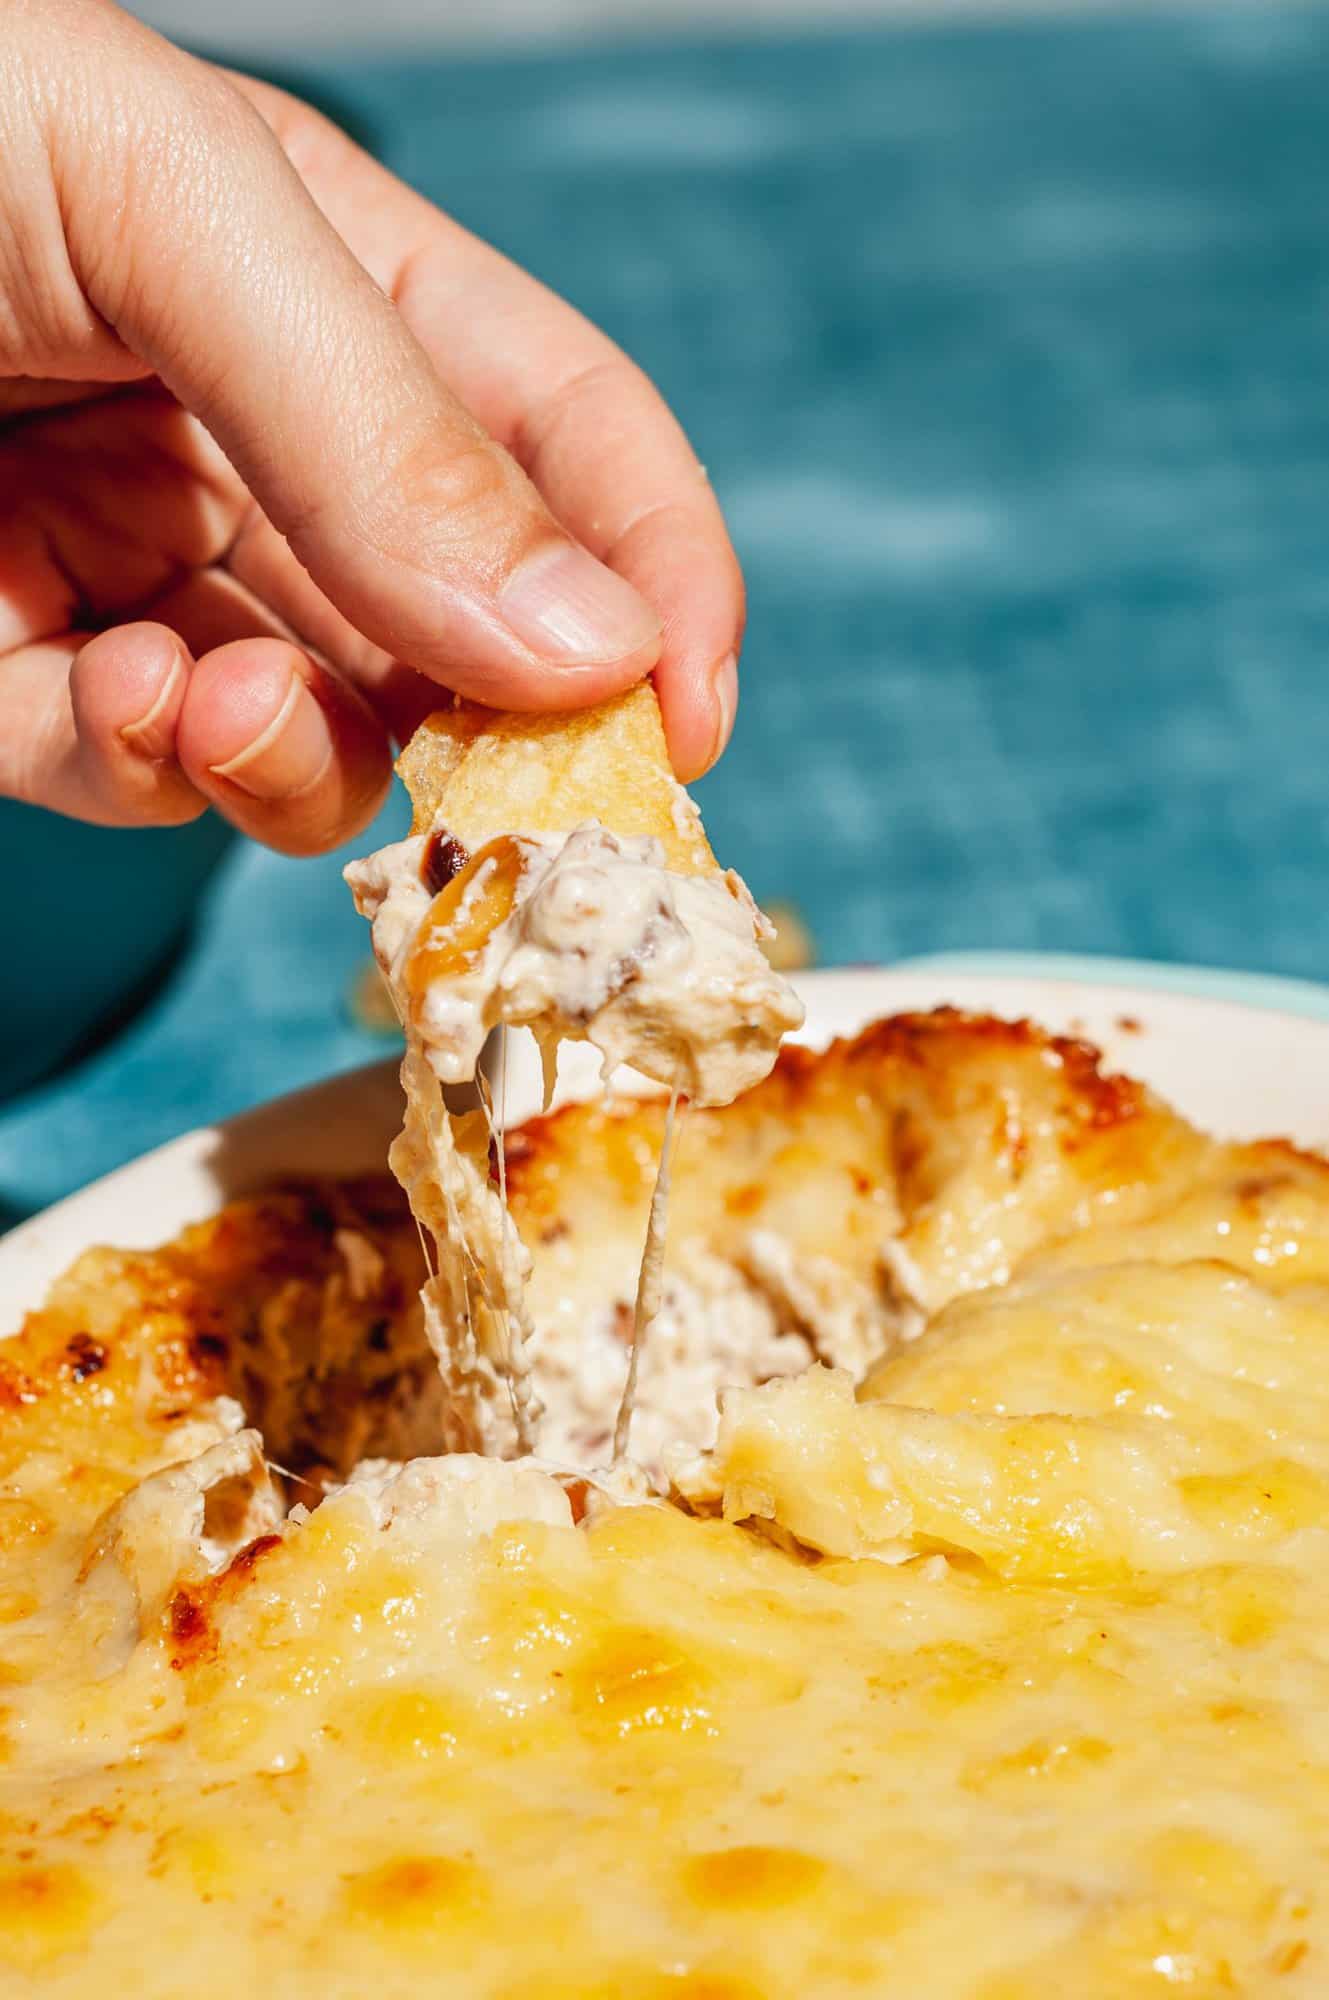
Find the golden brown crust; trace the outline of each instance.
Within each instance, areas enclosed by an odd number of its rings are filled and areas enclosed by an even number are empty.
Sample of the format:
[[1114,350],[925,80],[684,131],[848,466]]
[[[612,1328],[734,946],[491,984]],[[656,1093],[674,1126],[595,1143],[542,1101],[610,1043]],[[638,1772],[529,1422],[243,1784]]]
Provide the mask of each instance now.
[[439,1432],[439,1385],[420,1322],[417,1295],[423,1269],[418,1243],[398,1191],[384,1176],[345,1182],[298,1182],[228,1207],[155,1253],[124,1253],[102,1248],[85,1253],[0,1353],[0,1471],[47,1438],[78,1440],[85,1429],[145,1466],[171,1459],[173,1434],[218,1396],[234,1396],[262,1429],[272,1458],[299,1475],[343,1474],[361,1456],[434,1448]]
[[215,1620],[218,1609],[251,1584],[256,1569],[266,1555],[281,1546],[282,1536],[274,1532],[260,1535],[239,1550],[224,1569],[195,1585],[183,1585],[174,1592],[166,1608],[167,1629],[171,1643],[170,1665],[179,1671],[216,1658],[219,1636]]
[[[700,1265],[769,1302],[773,1331],[799,1334],[823,1351],[818,1312],[849,1311],[864,1374],[926,1315],[1041,1258],[1065,1262],[1219,1257],[1268,1283],[1329,1277],[1329,1165],[1278,1140],[1234,1148],[1209,1142],[1134,1081],[1106,1074],[1093,1049],[1031,1027],[944,1010],[884,1020],[820,1053],[789,1047],[768,1079],[729,1108],[687,1112],[675,1173],[667,1266],[692,1278]],[[70,1501],[98,1513],[126,1480],[180,1455],[175,1438],[216,1396],[234,1396],[263,1431],[271,1458],[316,1485],[363,1457],[437,1451],[444,1433],[442,1392],[415,1301],[423,1260],[399,1190],[384,1176],[346,1183],[301,1182],[234,1204],[155,1254],[90,1251],[0,1353],[0,1473],[54,1441],[71,1461]],[[541,1338],[580,1340],[594,1319],[610,1326],[630,1310],[665,1112],[661,1100],[570,1106],[508,1135],[507,1176],[512,1215],[532,1253],[531,1312]],[[771,1245],[786,1259],[785,1283],[772,1277]]]
[[[1003,1222],[1006,1241],[1022,1252],[1066,1223],[1077,1203],[1155,1182],[1193,1158],[1204,1142],[1137,1083],[1105,1073],[1090,1045],[1047,1035],[1028,1022],[1011,1023],[946,1009],[884,1020],[820,1053],[786,1047],[770,1077],[731,1107],[688,1113],[674,1179],[671,1243],[699,1237],[721,1255],[740,1258],[754,1229],[772,1230],[797,1253],[826,1258],[863,1284],[879,1285],[882,1243],[893,1236],[925,1261],[938,1298],[992,1275],[981,1254],[991,1235],[990,1207],[1007,1208],[1029,1181],[1029,1201]],[[541,1244],[561,1240],[565,1272],[580,1239],[602,1246],[608,1238],[636,1239],[644,1218],[664,1111],[657,1102],[607,1108],[597,1103],[569,1107],[527,1126],[509,1148],[508,1183],[513,1215],[536,1256],[538,1293]],[[983,1202],[965,1225],[947,1204],[982,1185]]]

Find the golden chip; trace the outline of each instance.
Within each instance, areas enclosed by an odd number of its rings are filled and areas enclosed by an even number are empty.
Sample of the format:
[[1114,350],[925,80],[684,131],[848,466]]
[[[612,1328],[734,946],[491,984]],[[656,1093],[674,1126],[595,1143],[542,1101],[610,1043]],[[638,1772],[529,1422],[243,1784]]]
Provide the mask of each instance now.
[[413,803],[413,834],[444,829],[471,853],[500,833],[565,833],[592,819],[619,836],[652,835],[661,842],[669,868],[687,874],[719,873],[695,805],[671,772],[657,697],[645,681],[595,707],[573,713],[531,715],[493,710],[465,701],[431,715],[417,730],[396,764]]

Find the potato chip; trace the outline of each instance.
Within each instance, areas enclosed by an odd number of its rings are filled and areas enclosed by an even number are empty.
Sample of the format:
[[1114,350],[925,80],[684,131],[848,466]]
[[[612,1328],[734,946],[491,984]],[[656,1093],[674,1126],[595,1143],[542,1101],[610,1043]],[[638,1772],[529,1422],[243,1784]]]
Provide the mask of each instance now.
[[431,715],[417,730],[396,764],[414,807],[413,835],[444,828],[472,854],[498,833],[566,833],[592,819],[619,836],[652,835],[662,843],[668,868],[683,874],[720,873],[705,836],[697,808],[671,771],[657,698],[650,683],[641,683],[595,708],[557,715],[502,712],[464,701]]

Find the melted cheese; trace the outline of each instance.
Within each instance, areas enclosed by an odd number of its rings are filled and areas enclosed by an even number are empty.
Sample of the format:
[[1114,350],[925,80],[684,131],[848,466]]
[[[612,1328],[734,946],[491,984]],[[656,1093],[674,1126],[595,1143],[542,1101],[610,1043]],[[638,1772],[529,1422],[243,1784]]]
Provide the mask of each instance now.
[[771,930],[736,873],[685,874],[668,869],[661,843],[650,836],[620,837],[591,822],[562,835],[514,834],[496,837],[434,898],[420,879],[428,843],[422,835],[395,844],[345,870],[359,909],[371,920],[375,954],[399,1001],[409,1030],[444,1084],[473,1079],[486,1036],[498,1024],[530,1028],[544,1047],[583,1038],[600,1050],[607,1079],[624,1062],[700,1104],[726,1104],[769,1072],[782,1035],[802,1022],[802,1006],[759,948]]
[[[919,1337],[882,1354],[864,1382],[824,1368],[728,1394],[714,1454],[673,1461],[692,1506],[595,1498],[578,1526],[564,1488],[535,1467],[461,1456],[365,1470],[317,1508],[284,1517],[222,1381],[171,1363],[205,1323],[185,1288],[256,1231],[220,1221],[204,1247],[77,1272],[0,1363],[0,1994],[66,2000],[97,1993],[219,2000],[242,1983],[287,2000],[808,2000],[1033,2000],[1033,1995],[1319,1997],[1329,1970],[1329,1169],[1275,1149],[1211,1147],[1174,1123],[1090,1169],[1083,1126],[1068,1120],[1063,1196],[1042,1161],[1035,1211],[1005,1225],[1010,1273],[995,1285],[954,1285]],[[964,1210],[943,1224],[941,1172],[927,1176],[936,1262],[918,1250],[917,1290],[972,1264]],[[982,1178],[977,1152],[951,1151],[942,1119],[927,1138],[969,1190]],[[1031,1121],[1040,1079],[1005,1064],[1006,1109]],[[999,1142],[967,1213],[981,1235],[1004,1170]],[[880,1209],[898,1236],[917,1190],[898,1186]],[[264,1250],[243,1286],[278,1282]],[[967,1057],[958,1033],[950,1043],[956,1089]],[[1140,1146],[1169,1170],[1142,1174]]]
[[540,1408],[533,1395],[526,1346],[530,1326],[523,1293],[530,1262],[500,1192],[491,1185],[489,1171],[490,1122],[481,1110],[457,1116],[448,1110],[439,1081],[418,1045],[409,1044],[400,1070],[406,1109],[403,1129],[389,1151],[389,1162],[431,1253],[421,1295],[426,1332],[438,1362],[446,1409],[445,1439],[450,1449],[501,1455],[531,1448]]
[[[507,1212],[502,1135],[482,1087],[480,1117],[453,1112],[442,1086],[475,1083],[484,1041],[497,1025],[531,1028],[544,1055],[548,1097],[561,1041],[588,1040],[602,1052],[606,1084],[623,1061],[670,1087],[670,1122],[681,1090],[703,1105],[724,1105],[770,1072],[783,1033],[802,1022],[802,1006],[760,951],[768,927],[737,874],[674,872],[654,835],[617,837],[591,822],[559,835],[500,834],[470,857],[442,823],[346,868],[358,909],[371,920],[375,952],[403,1023],[408,1048],[401,1072],[407,1120],[389,1158],[429,1249],[430,1270],[422,1291],[426,1328],[440,1364],[453,1448],[499,1455],[536,1448],[544,1407],[533,1378],[524,1287],[531,1259]],[[641,1347],[661,1303],[668,1186],[667,1147],[659,1152],[613,1438],[615,1464],[628,1449]],[[422,878],[438,840],[445,840],[456,870],[435,894]],[[489,1144],[497,1148],[499,1187],[489,1185]]]

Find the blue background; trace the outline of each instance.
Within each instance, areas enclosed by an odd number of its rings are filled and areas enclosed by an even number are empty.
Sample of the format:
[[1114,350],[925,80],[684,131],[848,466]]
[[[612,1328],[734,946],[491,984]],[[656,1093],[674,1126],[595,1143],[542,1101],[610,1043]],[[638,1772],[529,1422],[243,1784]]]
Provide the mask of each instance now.
[[[689,428],[727,509],[752,593],[744,704],[733,751],[701,792],[714,844],[764,895],[801,903],[825,962],[877,960],[955,947],[1085,950],[1329,977],[1329,15],[1293,6],[875,32],[486,60],[330,63],[287,74],[346,110],[392,166],[601,321],[653,373]],[[0,1110],[0,1213],[21,1214],[179,1129],[382,1051],[349,1021],[345,994],[367,944],[331,858],[295,863],[236,845],[213,881],[188,950],[145,1009],[96,1056]]]

